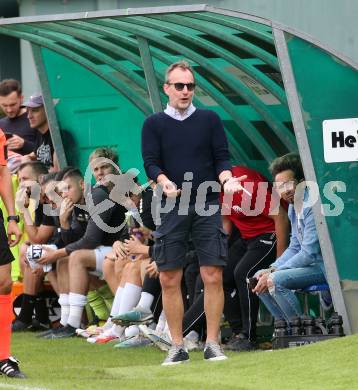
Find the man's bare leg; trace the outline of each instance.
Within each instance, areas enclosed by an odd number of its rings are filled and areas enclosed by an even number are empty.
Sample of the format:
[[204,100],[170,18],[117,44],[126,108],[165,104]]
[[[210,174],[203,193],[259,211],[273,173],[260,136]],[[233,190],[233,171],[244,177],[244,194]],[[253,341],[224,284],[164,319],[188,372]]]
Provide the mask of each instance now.
[[223,270],[222,267],[208,266],[202,266],[200,269],[201,275],[204,285],[204,308],[206,316],[207,326],[207,342],[218,342],[218,338],[221,316],[223,312],[224,302],[224,296],[222,278],[222,274]]
[[75,329],[80,327],[83,310],[85,305],[86,305],[89,282],[89,277],[88,272],[96,267],[96,259],[94,250],[78,250],[70,254],[68,264],[69,286],[70,293],[69,294],[69,303],[70,309],[67,324],[60,332],[53,334],[51,338],[60,338],[75,336]]
[[160,280],[162,288],[162,293],[163,307],[166,317],[171,335],[173,345],[183,345],[183,339],[182,324],[184,312],[184,308],[181,289],[181,282],[183,273],[182,269],[175,269],[177,270],[164,271],[160,272]]
[[103,263],[103,273],[105,281],[106,281],[110,288],[113,294],[115,294],[117,290],[118,286],[118,281],[115,272],[115,261],[112,260],[110,256],[112,254],[108,254],[110,255],[107,255]]
[[12,329],[14,332],[19,331],[23,331],[31,327],[34,310],[36,310],[36,317],[44,324],[48,322],[48,318],[47,309],[44,300],[40,300],[38,295],[43,286],[44,273],[36,274],[33,273],[31,268],[28,264],[25,259],[26,250],[28,246],[24,244],[20,247],[20,266],[23,277],[23,291],[21,307],[20,311],[16,319],[12,325]]

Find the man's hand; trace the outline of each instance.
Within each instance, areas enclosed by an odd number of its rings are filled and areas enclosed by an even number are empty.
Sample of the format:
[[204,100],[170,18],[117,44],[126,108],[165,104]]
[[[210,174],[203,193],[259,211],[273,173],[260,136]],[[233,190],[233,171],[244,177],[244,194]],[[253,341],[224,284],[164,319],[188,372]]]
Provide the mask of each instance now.
[[59,258],[57,252],[59,252],[55,249],[47,248],[42,248],[44,249],[46,253],[37,261],[37,263],[42,265],[55,263],[58,259]]
[[143,245],[141,241],[134,235],[132,235],[129,240],[125,240],[124,244],[124,248],[125,248],[127,254],[130,255],[147,254],[147,249],[149,248],[145,245]]
[[237,178],[238,177],[232,177],[228,179],[225,183],[223,187],[224,193],[234,193],[238,192],[243,191],[243,188],[241,184],[241,181],[245,180],[247,177],[247,175],[244,175]]
[[[22,234],[16,222],[12,220],[8,222],[7,232],[8,236],[8,243],[10,247],[12,247],[18,244],[21,238]],[[12,238],[12,236],[15,236],[15,239]]]
[[107,259],[114,262],[115,261],[117,260],[117,256],[113,251],[108,253],[107,253],[105,257],[105,259]]
[[117,258],[121,260],[125,260],[127,258],[127,254],[125,248],[124,243],[120,241],[115,241],[112,247],[115,254]]
[[37,159],[37,157],[35,153],[33,151],[32,153],[22,156],[21,161],[21,163],[23,163],[31,161],[36,161]]
[[74,204],[70,199],[66,198],[65,197],[61,203],[60,210],[60,217],[59,215],[60,223],[61,227],[66,228],[68,228],[70,224],[70,219],[74,208]]
[[267,282],[268,278],[271,274],[271,273],[272,272],[268,271],[263,273],[259,276],[257,276],[258,278],[258,282],[256,286],[252,291],[252,292],[260,294],[261,293],[265,292],[268,288]]
[[24,145],[24,139],[19,136],[15,134],[13,134],[13,136],[7,140],[6,144],[9,150],[17,150],[21,149]]
[[15,204],[19,211],[23,213],[29,206],[30,202],[30,198],[28,194],[28,189],[26,186],[22,186],[17,189],[15,197]]
[[178,191],[176,184],[169,180],[167,180],[160,183],[161,187],[162,185],[163,191],[167,197],[175,198],[176,197],[180,194],[181,190],[179,189]]
[[159,276],[159,272],[155,261],[154,261],[150,263],[146,266],[146,271],[151,278],[155,278]]

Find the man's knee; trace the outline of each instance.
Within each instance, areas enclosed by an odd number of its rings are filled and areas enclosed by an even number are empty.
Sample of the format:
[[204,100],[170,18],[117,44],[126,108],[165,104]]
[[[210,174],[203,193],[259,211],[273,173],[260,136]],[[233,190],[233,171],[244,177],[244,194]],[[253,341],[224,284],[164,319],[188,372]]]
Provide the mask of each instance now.
[[6,295],[11,293],[12,287],[12,281],[10,272],[7,272],[3,271],[3,273],[0,269],[0,295]]
[[182,271],[183,270],[175,270],[171,271],[164,271],[160,272],[160,281],[163,289],[166,289],[175,288],[181,285]]
[[83,269],[90,268],[94,268],[96,267],[96,263],[95,258],[93,260],[92,256],[89,256],[88,251],[78,250],[73,252],[69,255],[69,269],[78,268],[85,268]]
[[106,257],[103,263],[103,274],[105,278],[109,277],[113,275],[115,270],[115,265],[114,261],[111,260],[107,257]]
[[223,268],[221,267],[207,266],[203,266],[200,271],[204,286],[217,285],[222,285],[223,283]]

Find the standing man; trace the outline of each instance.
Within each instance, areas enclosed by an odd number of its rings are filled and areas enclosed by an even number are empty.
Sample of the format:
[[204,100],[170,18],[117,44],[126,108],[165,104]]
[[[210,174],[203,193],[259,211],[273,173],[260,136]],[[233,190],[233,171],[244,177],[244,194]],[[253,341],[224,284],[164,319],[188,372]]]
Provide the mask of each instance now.
[[7,142],[8,149],[22,155],[30,154],[35,150],[36,130],[30,127],[26,109],[22,104],[23,100],[22,92],[20,83],[16,80],[12,79],[2,80],[0,84],[0,106],[6,116],[0,119],[0,127],[3,131],[12,135]]
[[29,101],[25,103],[25,107],[27,107],[27,114],[31,129],[37,129],[36,136],[35,147],[34,152],[29,155],[30,159],[41,161],[51,171],[55,172],[59,171],[59,166],[56,154],[54,148],[49,128],[48,120],[46,114],[42,95],[34,95],[30,97]]
[[[156,241],[152,257],[158,265],[163,294],[163,305],[171,335],[173,344],[163,365],[177,364],[189,361],[189,356],[183,344],[182,326],[183,308],[181,285],[189,235],[192,239],[198,255],[201,275],[205,286],[205,310],[207,322],[207,336],[203,359],[210,361],[227,359],[218,342],[219,325],[223,309],[224,296],[222,282],[222,272],[226,263],[227,249],[227,236],[222,228],[219,201],[220,186],[217,179],[227,192],[235,192],[242,189],[239,181],[246,177],[232,178],[227,141],[222,123],[217,114],[209,110],[196,109],[192,103],[195,86],[194,72],[187,62],[180,61],[169,66],[165,76],[164,92],[169,97],[169,102],[164,112],[154,114],[145,120],[142,131],[142,153],[147,176],[157,182],[162,188],[167,199],[176,198],[174,209],[163,216],[162,223],[155,233]],[[207,213],[209,209],[217,211]],[[188,207],[183,207],[186,201]]]
[[17,378],[25,378],[24,374],[19,370],[18,361],[10,355],[11,324],[13,315],[12,308],[12,301],[11,292],[12,288],[11,269],[11,263],[14,259],[8,245],[14,246],[20,241],[21,233],[17,225],[19,217],[15,215],[14,198],[12,187],[12,182],[10,173],[6,165],[6,139],[4,134],[0,129],[0,194],[8,213],[8,230],[7,235],[4,228],[3,217],[0,211],[0,375]]

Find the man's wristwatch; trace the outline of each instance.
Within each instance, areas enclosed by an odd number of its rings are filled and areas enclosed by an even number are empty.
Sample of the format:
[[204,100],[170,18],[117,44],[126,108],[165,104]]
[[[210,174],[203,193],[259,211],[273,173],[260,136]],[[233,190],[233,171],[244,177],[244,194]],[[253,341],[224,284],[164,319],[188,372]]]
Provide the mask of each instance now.
[[7,217],[7,222],[14,221],[17,223],[21,222],[20,221],[20,217],[17,215],[11,215]]

